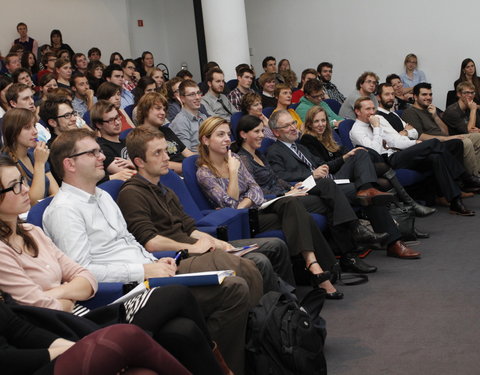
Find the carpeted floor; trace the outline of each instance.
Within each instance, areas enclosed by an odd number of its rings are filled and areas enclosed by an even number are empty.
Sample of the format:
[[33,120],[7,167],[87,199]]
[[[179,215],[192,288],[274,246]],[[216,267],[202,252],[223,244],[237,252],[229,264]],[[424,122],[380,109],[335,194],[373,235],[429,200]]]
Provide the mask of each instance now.
[[468,208],[476,210],[478,217],[461,217],[448,214],[447,208],[438,208],[439,212],[428,218],[417,219],[417,226],[420,230],[430,232],[432,237],[413,247],[423,252],[422,260],[403,260],[387,257],[384,251],[374,251],[366,260],[380,269],[371,275],[369,283],[357,286],[338,286],[346,294],[343,301],[326,301],[322,314],[326,320],[328,333],[325,351],[329,375],[411,375],[422,374],[449,375],[456,374],[467,375],[480,374],[479,358],[480,350],[480,239],[480,196],[464,200]]

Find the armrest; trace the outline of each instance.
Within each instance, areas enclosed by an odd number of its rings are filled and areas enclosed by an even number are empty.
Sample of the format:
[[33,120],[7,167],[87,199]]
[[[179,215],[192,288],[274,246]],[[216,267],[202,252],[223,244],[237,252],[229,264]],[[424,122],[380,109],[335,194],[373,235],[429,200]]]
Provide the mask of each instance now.
[[86,301],[79,301],[78,303],[90,309],[92,309],[103,306],[107,305],[112,302],[119,298],[123,295],[123,288],[124,284],[115,282],[102,282],[98,284],[98,290],[95,296],[90,299]]

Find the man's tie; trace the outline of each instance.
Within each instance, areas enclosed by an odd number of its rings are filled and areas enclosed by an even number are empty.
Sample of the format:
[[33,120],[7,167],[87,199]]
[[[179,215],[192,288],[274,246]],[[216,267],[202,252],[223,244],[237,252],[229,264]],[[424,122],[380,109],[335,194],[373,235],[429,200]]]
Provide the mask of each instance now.
[[312,164],[301,151],[300,151],[295,143],[292,143],[291,148],[300,160],[309,167],[310,170],[313,170],[312,165]]
[[223,101],[222,98],[218,98],[217,100],[222,106],[225,111],[230,115],[232,115],[231,111],[228,108]]

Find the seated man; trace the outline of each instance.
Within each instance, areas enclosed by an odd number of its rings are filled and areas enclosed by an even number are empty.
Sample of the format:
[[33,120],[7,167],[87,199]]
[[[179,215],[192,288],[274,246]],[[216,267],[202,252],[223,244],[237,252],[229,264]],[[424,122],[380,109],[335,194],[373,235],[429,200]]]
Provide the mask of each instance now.
[[100,100],[92,107],[91,116],[91,122],[94,128],[98,130],[101,136],[96,139],[105,156],[103,163],[105,171],[110,175],[114,175],[115,179],[126,180],[133,176],[136,172],[134,167],[128,155],[124,140],[120,140],[119,136],[121,132],[121,123],[118,111],[113,103],[104,100]]
[[233,113],[237,111],[227,98],[223,93],[225,85],[224,74],[220,68],[216,67],[208,71],[205,76],[208,87],[208,91],[202,98],[201,102],[207,110],[210,116],[219,116],[229,121]]
[[183,80],[178,87],[179,93],[179,97],[183,105],[182,109],[175,117],[171,123],[170,128],[184,144],[189,149],[196,152],[199,143],[198,134],[199,125],[208,117],[199,111],[201,104],[201,92],[197,84],[191,80]]
[[323,84],[327,98],[333,99],[342,104],[345,100],[345,97],[331,81],[332,77],[333,64],[326,62],[321,62],[317,68],[318,78]]
[[302,120],[305,121],[307,111],[312,107],[316,105],[320,105],[323,109],[324,108],[330,121],[330,125],[335,128],[337,128],[340,122],[344,120],[344,118],[336,114],[324,100],[323,101],[325,95],[322,83],[315,79],[307,82],[304,87],[305,94],[300,100],[299,104],[295,110]]
[[375,73],[371,72],[365,72],[356,80],[356,90],[349,95],[343,103],[340,109],[339,115],[344,118],[351,119],[355,119],[356,117],[354,110],[354,105],[356,100],[360,97],[369,97],[374,102],[375,106],[379,106],[375,94],[376,88],[378,84],[379,78]]
[[[375,206],[370,204],[364,208],[371,222],[373,229],[377,232],[381,233],[385,232],[389,234],[387,241],[387,255],[408,259],[419,258],[421,254],[410,249],[400,240],[401,234],[385,206],[380,203],[392,198],[374,188],[372,184],[378,180],[373,166],[366,152],[357,152],[354,157],[348,159],[355,159],[350,162],[346,162],[334,177],[342,179],[348,178],[354,183],[340,185],[349,199],[361,198],[364,202],[371,203],[378,197],[379,205]],[[290,182],[301,181],[313,175],[314,179],[330,178],[328,164],[319,158],[311,154],[307,148],[297,142],[298,135],[291,115],[286,111],[277,111],[269,118],[269,125],[278,140],[268,149],[267,160],[279,178]]]
[[[301,88],[293,92],[292,97],[292,103],[298,103],[300,100],[304,95],[304,88],[307,81],[317,79],[317,73],[315,69],[309,68],[303,71],[301,75]],[[304,119],[301,120],[304,121]]]
[[237,74],[238,84],[236,88],[229,93],[227,97],[232,104],[236,108],[237,112],[241,110],[240,105],[241,100],[244,95],[249,92],[255,92],[251,87],[253,82],[254,76],[254,72],[249,68],[241,68]]
[[449,129],[449,133],[453,135],[457,134],[480,133],[480,118],[479,107],[474,101],[476,90],[474,85],[468,81],[464,81],[457,85],[456,92],[458,99],[458,101],[447,107],[442,117]]
[[419,140],[425,140],[435,138],[443,142],[448,142],[446,147],[459,147],[459,139],[463,144],[463,161],[465,168],[469,174],[473,176],[472,186],[467,186],[475,189],[480,182],[480,133],[472,133],[456,135],[449,135],[449,131],[447,126],[442,120],[438,114],[437,109],[432,103],[432,95],[431,84],[427,83],[419,83],[414,87],[413,92],[415,103],[403,112],[402,119],[413,126],[417,131],[419,135]]
[[14,71],[20,68],[21,66],[21,62],[20,58],[17,53],[9,53],[5,58],[4,68],[5,70],[3,74],[11,78]]
[[[121,96],[121,101],[120,108],[123,109],[130,105],[134,105],[134,97],[132,92],[123,88],[124,80],[124,74],[123,70],[121,66],[117,64],[113,64],[106,67],[103,73],[103,78],[108,82],[118,85],[122,89],[120,90]],[[90,61],[91,59],[89,55]]]
[[[187,249],[191,255],[199,255],[211,250],[222,251],[255,243],[260,245],[258,252],[249,253],[243,257],[253,260],[261,271],[264,281],[264,291],[278,290],[278,280],[273,271],[272,266],[283,279],[291,284],[295,283],[286,245],[280,240],[276,238],[232,241],[232,244],[219,240],[196,229],[194,220],[181,209],[181,204],[173,191],[162,185],[160,179],[162,175],[168,173],[168,163],[167,143],[163,135],[158,129],[147,126],[143,126],[132,131],[127,138],[127,147],[139,174],[123,185],[118,197],[118,204],[128,225],[128,229],[145,248],[149,252],[158,251]],[[272,263],[264,256],[266,255],[271,259]]]
[[151,126],[160,130],[163,134],[167,143],[167,152],[169,156],[168,167],[174,170],[177,174],[182,174],[182,162],[184,158],[194,155],[183,143],[168,126],[164,126],[167,103],[166,99],[160,94],[155,92],[145,94],[140,100],[137,105],[137,119],[140,126],[144,125]]
[[77,128],[77,112],[73,110],[72,102],[68,99],[63,97],[49,96],[40,106],[39,114],[40,118],[47,126],[51,134],[51,137],[47,144],[49,148],[52,143],[59,134],[65,131],[75,129]]
[[[393,168],[407,168],[422,171],[431,170],[443,196],[450,202],[450,212],[465,216],[472,216],[473,212],[465,208],[461,199],[461,191],[455,180],[465,173],[463,165],[454,158],[441,142],[434,139],[423,141],[417,140],[418,135],[415,129],[410,125],[404,124],[398,115],[390,111],[393,105],[395,95],[393,87],[389,84],[381,84],[378,89],[379,105],[378,112],[379,116],[375,116],[375,107],[372,101],[367,97],[357,99],[355,106],[357,119],[351,130],[350,135],[353,144],[371,148],[383,156]],[[391,124],[395,124],[395,129]]]
[[[85,129],[76,129],[60,134],[52,145],[51,160],[63,181],[61,188],[45,212],[43,219],[43,224],[45,231],[57,246],[71,258],[92,272],[99,282],[142,282],[148,278],[171,276],[171,267],[174,261],[170,257],[158,260],[136,241],[132,234],[128,232],[126,223],[118,207],[108,193],[96,187],[96,183],[104,176],[103,160],[104,156],[92,133]],[[244,360],[243,349],[248,309],[256,304],[262,293],[262,282],[261,275],[250,260],[231,256],[223,252],[212,251],[197,257],[183,259],[178,268],[179,273],[203,271],[218,269],[232,269],[236,271],[237,276],[227,277],[221,285],[191,288],[205,316],[210,333],[219,346],[229,366],[237,373],[243,373]]]
[[70,81],[70,86],[74,96],[72,103],[74,109],[78,114],[79,117],[82,118],[86,112],[90,110],[97,100],[92,89],[90,89],[89,83],[86,75],[81,72],[77,71],[72,74]]

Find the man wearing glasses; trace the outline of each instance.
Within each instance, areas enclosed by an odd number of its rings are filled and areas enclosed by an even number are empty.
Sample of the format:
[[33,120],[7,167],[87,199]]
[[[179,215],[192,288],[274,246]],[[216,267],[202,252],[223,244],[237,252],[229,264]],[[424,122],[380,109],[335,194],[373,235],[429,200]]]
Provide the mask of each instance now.
[[479,108],[477,104],[474,100],[476,91],[475,86],[471,83],[466,81],[461,83],[457,86],[456,93],[458,98],[457,102],[447,107],[443,115],[443,119],[449,129],[451,134],[459,134],[476,133],[480,132],[480,117],[478,111]]
[[103,163],[107,173],[111,175],[116,175],[117,179],[125,180],[131,177],[135,174],[135,169],[129,158],[124,139],[120,140],[119,136],[122,128],[120,117],[115,105],[105,100],[100,100],[92,107],[91,114],[91,121],[93,126],[101,133],[97,140],[105,156]]
[[123,87],[122,85],[123,90],[131,91],[135,88],[137,83],[140,78],[140,73],[136,71],[136,67],[135,62],[131,59],[126,59],[122,61],[121,66],[123,70],[124,76]]
[[183,80],[179,86],[179,96],[182,103],[182,109],[175,117],[171,123],[170,128],[187,148],[193,152],[197,152],[199,141],[198,132],[200,124],[208,117],[200,112],[202,94],[197,84],[192,80]]
[[365,72],[357,79],[356,86],[356,90],[350,94],[342,105],[340,109],[339,115],[344,118],[355,120],[356,118],[354,107],[355,101],[360,97],[369,97],[374,103],[376,108],[378,106],[378,102],[375,94],[379,79],[379,78],[375,73],[371,72]]
[[72,103],[66,98],[53,98],[48,98],[48,99],[41,104],[39,114],[41,119],[48,127],[51,133],[51,137],[47,144],[49,147],[53,141],[60,133],[77,128],[77,124],[76,124],[78,113],[73,108]]
[[299,104],[295,110],[302,120],[305,123],[306,114],[308,110],[314,106],[318,105],[322,107],[326,112],[331,126],[337,128],[340,122],[344,120],[344,118],[336,114],[324,100],[325,95],[324,90],[323,84],[319,80],[315,79],[311,79],[305,83],[304,88],[304,96],[300,100]]

